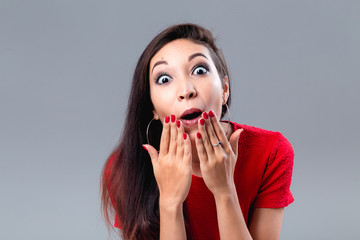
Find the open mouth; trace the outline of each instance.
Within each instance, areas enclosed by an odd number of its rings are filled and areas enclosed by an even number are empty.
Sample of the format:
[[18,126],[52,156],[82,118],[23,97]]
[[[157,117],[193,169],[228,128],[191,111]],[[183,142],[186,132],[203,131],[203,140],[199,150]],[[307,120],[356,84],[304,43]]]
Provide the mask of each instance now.
[[200,116],[201,114],[200,110],[199,112],[195,112],[190,114],[188,114],[182,117],[182,119],[187,120],[191,120],[196,118]]
[[185,111],[180,117],[183,123],[188,126],[196,125],[198,121],[201,116],[202,112],[200,109],[193,108]]

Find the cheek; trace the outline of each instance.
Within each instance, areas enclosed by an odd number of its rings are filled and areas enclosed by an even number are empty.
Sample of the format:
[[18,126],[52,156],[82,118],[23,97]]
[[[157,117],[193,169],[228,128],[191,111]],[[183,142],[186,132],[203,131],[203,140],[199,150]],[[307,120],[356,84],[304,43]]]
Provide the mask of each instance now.
[[222,103],[223,99],[222,98],[223,94],[223,90],[220,82],[217,78],[217,81],[214,81],[213,84],[208,84],[209,88],[207,92],[209,93],[207,97],[209,100],[212,110],[219,116],[221,115]]
[[150,92],[151,101],[152,101],[154,108],[156,112],[159,116],[162,121],[164,117],[170,115],[171,104],[170,104],[172,101],[171,96],[173,96],[173,94],[171,94],[171,91],[164,91],[158,87],[155,86]]

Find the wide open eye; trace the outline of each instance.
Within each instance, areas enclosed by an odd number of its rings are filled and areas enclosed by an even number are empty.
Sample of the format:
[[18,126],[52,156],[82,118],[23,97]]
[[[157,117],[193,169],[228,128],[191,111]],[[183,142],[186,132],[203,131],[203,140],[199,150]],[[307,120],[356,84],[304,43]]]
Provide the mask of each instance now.
[[195,67],[193,71],[193,74],[197,75],[201,75],[206,74],[209,70],[207,66],[203,65],[199,65]]
[[156,78],[156,83],[162,85],[160,84],[165,84],[171,81],[171,79],[168,75],[162,74],[160,76]]

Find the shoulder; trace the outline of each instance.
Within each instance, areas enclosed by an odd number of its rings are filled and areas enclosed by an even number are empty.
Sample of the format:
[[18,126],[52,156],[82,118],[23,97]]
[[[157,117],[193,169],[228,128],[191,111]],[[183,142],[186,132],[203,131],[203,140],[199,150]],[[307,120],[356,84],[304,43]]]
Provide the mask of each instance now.
[[280,135],[283,135],[279,132],[273,131],[264,129],[257,127],[241,124],[235,122],[231,122],[231,123],[233,127],[234,131],[241,128],[244,129],[244,134],[245,132],[247,136],[254,137],[261,137],[276,138]]
[[239,151],[239,158],[241,158],[245,161],[250,160],[254,163],[266,166],[273,165],[285,165],[292,166],[294,159],[294,153],[293,148],[290,142],[286,139],[282,133],[268,130],[260,128],[232,122],[233,127],[234,131],[240,128],[244,129],[239,139],[238,149]]
[[237,173],[238,182],[247,182],[249,186],[248,191],[253,193],[255,207],[276,208],[284,207],[291,203],[293,199],[290,188],[294,158],[294,152],[292,146],[288,140],[279,132],[267,130],[251,126],[236,123],[232,123],[235,130],[240,128],[244,129],[239,140],[239,155]]
[[241,128],[244,129],[239,139],[239,147],[243,145],[249,148],[262,148],[263,150],[278,149],[287,149],[292,151],[292,147],[290,143],[284,136],[282,133],[275,131],[268,130],[252,126],[241,124],[235,122],[231,122],[234,131]]
[[108,190],[110,191],[112,183],[112,177],[114,176],[114,172],[118,171],[119,169],[119,155],[120,155],[118,150],[114,150],[108,157],[103,167],[102,173],[102,177],[105,184]]

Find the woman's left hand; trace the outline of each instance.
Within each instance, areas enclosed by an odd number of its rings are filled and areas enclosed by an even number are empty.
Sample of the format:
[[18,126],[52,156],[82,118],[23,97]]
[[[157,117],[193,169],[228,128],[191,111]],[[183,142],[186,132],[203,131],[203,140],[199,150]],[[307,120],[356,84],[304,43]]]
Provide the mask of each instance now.
[[200,167],[203,179],[208,188],[213,194],[215,197],[224,194],[231,194],[236,192],[234,181],[234,172],[238,154],[238,140],[243,129],[239,129],[232,134],[229,140],[227,138],[219,121],[211,110],[208,115],[205,111],[198,123],[199,132],[196,136],[196,146],[200,163]]

